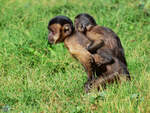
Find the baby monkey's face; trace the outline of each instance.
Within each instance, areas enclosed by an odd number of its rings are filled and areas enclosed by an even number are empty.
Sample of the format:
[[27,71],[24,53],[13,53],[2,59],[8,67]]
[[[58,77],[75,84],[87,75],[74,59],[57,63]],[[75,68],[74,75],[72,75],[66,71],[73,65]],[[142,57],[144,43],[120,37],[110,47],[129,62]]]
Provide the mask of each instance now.
[[85,33],[86,31],[91,30],[89,29],[93,26],[96,26],[96,22],[94,18],[88,14],[84,13],[82,14],[80,14],[75,17],[75,21],[74,22],[75,26],[75,30],[79,32]]
[[79,32],[85,32],[89,29],[86,28],[89,28],[90,24],[91,25],[93,24],[86,18],[76,18],[75,21],[75,30]]

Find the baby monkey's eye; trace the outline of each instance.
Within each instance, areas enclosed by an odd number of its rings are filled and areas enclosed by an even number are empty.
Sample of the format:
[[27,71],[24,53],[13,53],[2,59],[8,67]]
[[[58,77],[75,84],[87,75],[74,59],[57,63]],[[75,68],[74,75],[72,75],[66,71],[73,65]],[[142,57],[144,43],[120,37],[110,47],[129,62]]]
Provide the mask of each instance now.
[[80,24],[79,27],[84,29],[85,28],[85,24]]

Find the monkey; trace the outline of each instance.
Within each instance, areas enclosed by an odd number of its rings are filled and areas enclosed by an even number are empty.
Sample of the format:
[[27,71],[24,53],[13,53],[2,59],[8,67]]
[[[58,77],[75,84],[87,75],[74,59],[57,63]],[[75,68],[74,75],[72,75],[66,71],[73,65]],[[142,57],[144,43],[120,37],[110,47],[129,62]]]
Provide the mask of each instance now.
[[[74,28],[73,23],[68,17],[64,16],[56,16],[49,21],[48,26],[49,33],[48,36],[48,40],[50,44],[55,44],[59,43],[64,42],[65,47],[69,50],[70,54],[75,58],[82,64],[85,69],[87,73],[88,79],[87,83],[93,79],[95,75],[93,74],[95,73],[94,69],[95,65],[94,60],[95,62],[94,57],[90,52],[86,50],[84,46],[88,43],[88,39],[87,41],[84,35],[80,33],[75,31]],[[101,59],[104,59],[102,58],[98,57]],[[85,40],[82,40],[83,39]]]
[[[127,63],[125,57],[124,50],[122,46],[121,42],[119,38],[115,32],[108,28],[102,26],[98,26],[96,23],[95,19],[90,15],[85,13],[80,13],[82,14],[78,14],[75,18],[75,22],[74,20],[75,26],[75,30],[79,32],[84,33],[91,42],[91,43],[88,44],[86,48],[91,53],[96,53],[98,49],[99,54],[100,54],[111,62],[112,60],[111,56],[110,55],[106,55],[103,51],[105,48],[109,48],[112,52],[114,56],[115,56],[119,59],[127,66]],[[99,49],[100,48],[102,49]]]
[[[102,58],[100,54],[92,54],[85,48],[88,43],[90,42],[84,34],[75,31],[72,21],[67,17],[65,16],[56,16],[49,21],[48,26],[49,33],[48,36],[48,40],[50,44],[55,44],[59,43],[64,42],[65,47],[69,50],[70,54],[75,58],[82,64],[85,69],[87,73],[88,79],[86,83],[85,84],[85,88],[91,84],[93,80],[97,80],[99,79],[95,79],[95,75],[93,74],[97,73],[103,76],[113,73],[114,73],[114,70],[117,69],[119,70],[115,71],[118,72],[120,74],[122,74],[122,70],[124,71],[124,68],[121,64],[120,66],[116,60],[115,63],[111,65],[106,66],[106,64],[104,63],[99,67],[95,66],[95,61],[99,62],[103,62],[104,61],[103,56]],[[112,77],[108,77],[107,81],[114,78],[113,75]],[[108,52],[105,49],[106,53]],[[118,69],[119,66],[121,69]],[[98,57],[95,56],[99,55],[98,56]]]

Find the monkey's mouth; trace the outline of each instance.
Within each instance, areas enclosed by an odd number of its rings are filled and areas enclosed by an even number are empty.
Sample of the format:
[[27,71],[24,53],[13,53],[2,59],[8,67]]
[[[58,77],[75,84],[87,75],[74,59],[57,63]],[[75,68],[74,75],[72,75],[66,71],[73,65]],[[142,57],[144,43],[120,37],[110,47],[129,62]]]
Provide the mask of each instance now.
[[78,31],[80,32],[84,32],[82,33],[86,32],[86,28],[83,26],[78,26]]
[[53,38],[49,37],[48,38],[48,43],[50,44],[54,44],[54,42],[55,42]]
[[54,44],[54,41],[49,39],[48,40],[49,45],[50,44]]
[[85,31],[82,27],[78,27],[78,31],[80,32],[84,32]]

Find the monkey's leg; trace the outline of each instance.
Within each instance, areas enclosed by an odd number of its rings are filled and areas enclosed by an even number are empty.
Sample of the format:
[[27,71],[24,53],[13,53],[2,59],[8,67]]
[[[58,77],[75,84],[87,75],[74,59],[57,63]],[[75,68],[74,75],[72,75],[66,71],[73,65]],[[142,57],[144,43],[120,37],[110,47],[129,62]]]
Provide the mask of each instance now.
[[97,40],[92,42],[88,45],[87,50],[91,53],[95,53],[97,49],[101,48],[104,44],[104,41],[102,40]]
[[110,64],[114,62],[113,58],[112,60],[110,56],[110,60],[109,57],[107,58],[98,54],[94,54],[93,57],[95,62],[98,67],[102,65]]
[[99,91],[106,88],[106,84],[114,83],[115,81],[120,83],[120,77],[123,78],[121,74],[120,76],[118,73],[113,73],[113,74],[105,76],[100,76],[94,79],[88,84],[91,84],[85,87],[85,92],[88,93],[91,89],[95,88]]
[[111,64],[115,62],[115,61],[112,56],[111,51],[112,50],[108,51],[110,50],[107,51],[99,49],[97,52],[97,54],[94,54],[93,57],[95,61],[95,63],[99,66],[100,66],[104,64],[104,65],[109,64]]
[[94,66],[95,68],[94,61],[93,57],[89,54],[87,54],[83,53],[82,55],[81,51],[79,55],[78,54],[78,59],[85,69],[87,73],[88,79],[88,81],[90,81],[94,79],[95,77],[94,73],[95,75],[95,73],[94,69],[95,71]]
[[126,65],[125,64],[121,62],[120,64],[122,68],[120,68],[120,72],[124,77],[125,75],[126,79],[130,81],[131,79],[131,77]]
[[90,81],[94,78],[95,74],[94,76],[95,72],[94,69],[95,71],[94,66],[94,60],[92,56],[87,50],[82,47],[81,48],[78,44],[78,46],[74,47],[71,48],[70,51],[73,56],[78,60],[79,60],[79,61],[83,66],[85,69],[87,73],[88,79],[88,81]]

